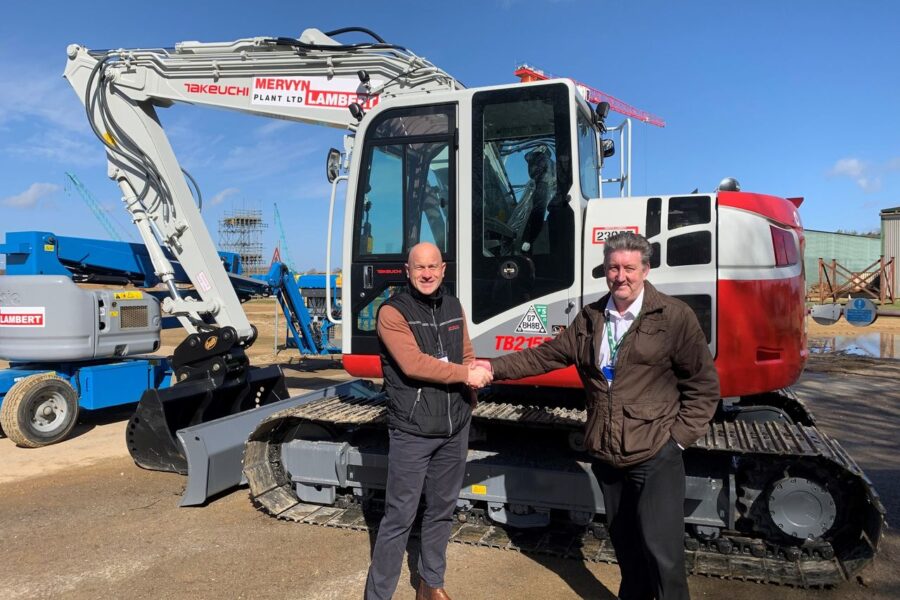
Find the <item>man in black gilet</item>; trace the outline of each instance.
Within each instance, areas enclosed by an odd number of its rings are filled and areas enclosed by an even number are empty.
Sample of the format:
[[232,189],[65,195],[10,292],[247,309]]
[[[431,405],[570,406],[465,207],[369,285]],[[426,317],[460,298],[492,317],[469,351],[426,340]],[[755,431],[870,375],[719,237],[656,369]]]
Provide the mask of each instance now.
[[470,368],[474,355],[467,331],[465,315],[457,298],[445,292],[442,283],[446,266],[437,247],[429,243],[421,243],[411,248],[406,266],[409,283],[407,290],[391,297],[382,305],[378,313],[377,330],[381,346],[381,360],[388,400],[389,453],[384,515],[380,524],[366,584],[365,600],[387,600],[393,595],[400,575],[408,538],[423,492],[425,497],[418,571],[420,580],[416,600],[450,600],[443,588],[451,520],[462,483],[468,446],[468,436],[471,413],[471,388],[483,387],[491,378],[483,368]]

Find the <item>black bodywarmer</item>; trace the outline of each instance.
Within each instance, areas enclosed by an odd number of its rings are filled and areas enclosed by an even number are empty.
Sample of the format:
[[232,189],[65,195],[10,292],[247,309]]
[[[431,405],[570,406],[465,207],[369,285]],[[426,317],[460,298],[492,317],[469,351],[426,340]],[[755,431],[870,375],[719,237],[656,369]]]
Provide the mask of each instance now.
[[[388,395],[388,426],[414,434],[430,437],[450,436],[466,425],[471,417],[471,407],[468,400],[468,388],[464,383],[446,384],[433,383],[407,377],[382,344],[380,353],[385,385]],[[406,290],[392,296],[384,303],[399,311],[408,323],[419,349],[424,353],[437,358],[445,357],[450,363],[463,364],[463,312],[458,298],[444,292],[443,286],[430,296],[423,295],[409,285]]]

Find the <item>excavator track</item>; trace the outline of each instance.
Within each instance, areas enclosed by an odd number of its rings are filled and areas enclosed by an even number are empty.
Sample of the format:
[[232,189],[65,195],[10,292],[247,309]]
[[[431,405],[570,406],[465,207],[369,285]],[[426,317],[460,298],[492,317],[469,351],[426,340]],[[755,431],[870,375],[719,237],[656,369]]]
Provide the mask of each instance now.
[[[885,512],[869,480],[838,443],[817,429],[799,402],[786,390],[768,399],[808,424],[793,423],[783,420],[752,422],[713,420],[705,436],[685,453],[688,465],[691,456],[721,454],[744,466],[739,475],[730,475],[731,496],[735,497],[735,519],[716,536],[703,535],[703,529],[686,528],[685,543],[688,570],[695,574],[800,587],[832,586],[848,579],[874,558]],[[327,506],[300,501],[282,460],[281,444],[316,431],[317,438],[356,428],[384,429],[387,418],[383,394],[368,398],[332,396],[276,413],[262,422],[246,444],[244,466],[252,501],[260,510],[280,519],[315,525],[375,532],[381,517],[381,501],[355,493],[341,493]],[[450,541],[460,543],[598,562],[615,562],[615,556],[603,524],[595,521],[585,526],[564,522],[537,529],[514,529],[494,523],[482,507],[458,510]],[[809,535],[805,541],[790,538],[792,523],[785,524],[777,504],[772,504],[771,518],[759,515],[760,497],[780,498],[783,489],[766,485],[773,471],[781,473],[779,483],[804,499],[821,500],[825,505],[832,497],[843,509],[827,537]],[[473,427],[497,424],[568,431],[575,435],[584,427],[585,411],[577,409],[505,403],[497,397],[480,401],[473,413]],[[830,482],[818,487],[801,476],[814,470]],[[838,522],[848,514],[865,512],[852,527]],[[838,495],[836,488],[850,486],[857,491],[850,499]],[[798,471],[795,467],[798,463],[809,466]]]

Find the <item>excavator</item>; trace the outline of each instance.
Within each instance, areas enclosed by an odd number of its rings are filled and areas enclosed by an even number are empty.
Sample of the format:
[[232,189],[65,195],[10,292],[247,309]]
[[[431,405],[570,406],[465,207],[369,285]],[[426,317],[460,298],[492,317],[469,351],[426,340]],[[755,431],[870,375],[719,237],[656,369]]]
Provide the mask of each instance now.
[[[370,380],[381,376],[375,314],[385,298],[405,284],[404,263],[408,248],[423,240],[437,244],[447,263],[445,284],[463,302],[476,355],[486,358],[539,345],[565,329],[581,307],[606,293],[602,256],[605,240],[616,231],[635,231],[647,237],[654,249],[650,280],[662,291],[686,301],[698,315],[721,379],[722,401],[706,435],[686,451],[685,546],[693,573],[798,586],[828,586],[853,577],[876,555],[885,511],[868,478],[838,442],[817,428],[814,417],[791,391],[806,362],[803,239],[798,200],[744,191],[732,180],[710,193],[603,198],[603,162],[617,150],[605,126],[609,105],[590,106],[573,82],[564,78],[469,89],[433,63],[363,28],[346,28],[328,32],[307,28],[300,37],[256,37],[220,43],[182,42],[171,48],[92,50],[72,44],[65,72],[109,158],[109,176],[116,181],[162,282],[171,278],[163,247],[176,257],[199,293],[197,301],[180,297],[176,288],[161,305],[162,314],[178,316],[190,333],[173,357],[177,382],[168,389],[148,392],[128,426],[128,446],[139,466],[188,473],[183,505],[203,504],[209,497],[246,481],[254,505],[276,518],[316,525],[363,529],[376,526],[383,501],[387,444],[384,392]],[[345,216],[342,229],[342,348],[344,369],[359,379],[293,398],[287,397],[279,372],[249,367],[243,350],[256,337],[225,276],[156,111],[178,102],[345,129],[343,150],[330,149],[325,170],[331,186],[327,262],[329,273],[337,187],[345,182]],[[583,450],[583,392],[573,368],[493,387],[479,397],[452,539],[458,542],[601,561],[615,560],[604,524],[604,502]],[[366,41],[342,43],[348,34]],[[326,308],[334,292],[326,283]]]

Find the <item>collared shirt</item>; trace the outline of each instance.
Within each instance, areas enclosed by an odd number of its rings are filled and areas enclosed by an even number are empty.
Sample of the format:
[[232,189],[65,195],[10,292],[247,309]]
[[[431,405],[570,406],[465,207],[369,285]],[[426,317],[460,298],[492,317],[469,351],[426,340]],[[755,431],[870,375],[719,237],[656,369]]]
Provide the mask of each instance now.
[[609,299],[605,311],[606,323],[601,334],[601,345],[599,353],[599,363],[597,367],[602,368],[610,364],[610,356],[611,352],[607,332],[607,328],[612,327],[612,336],[615,344],[619,343],[632,324],[638,316],[642,307],[644,295],[644,290],[642,289],[639,295],[623,314],[617,310],[612,295]]

